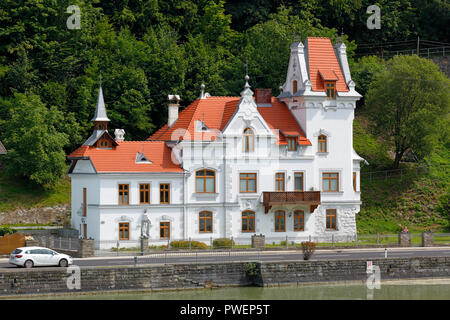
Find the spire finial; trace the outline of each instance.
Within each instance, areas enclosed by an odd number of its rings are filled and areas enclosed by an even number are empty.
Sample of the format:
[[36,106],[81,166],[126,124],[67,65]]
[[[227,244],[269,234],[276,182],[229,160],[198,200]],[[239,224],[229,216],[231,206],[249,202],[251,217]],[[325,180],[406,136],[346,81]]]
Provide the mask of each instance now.
[[201,92],[200,99],[205,99],[205,95],[204,91],[205,87],[205,85],[202,81],[200,88],[201,88]]
[[102,76],[100,72],[99,79],[99,87],[101,87],[102,83]]

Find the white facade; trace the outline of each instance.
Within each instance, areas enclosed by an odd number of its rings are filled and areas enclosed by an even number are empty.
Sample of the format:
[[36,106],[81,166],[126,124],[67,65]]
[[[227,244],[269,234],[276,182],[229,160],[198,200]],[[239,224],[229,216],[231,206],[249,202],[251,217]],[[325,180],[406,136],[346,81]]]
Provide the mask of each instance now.
[[[345,55],[345,47],[336,47],[337,54],[349,91],[336,93],[335,99],[328,99],[325,92],[312,92],[302,43],[291,46],[291,57],[283,92],[279,97],[289,108],[311,145],[298,145],[296,151],[288,151],[287,145],[279,145],[277,132],[270,127],[259,112],[250,87],[246,85],[235,113],[214,141],[194,141],[186,139],[170,146],[184,172],[112,173],[97,173],[91,160],[78,160],[70,175],[72,182],[72,226],[82,233],[86,224],[86,236],[96,240],[96,247],[115,247],[119,239],[119,223],[128,222],[129,230],[128,240],[120,240],[120,246],[137,246],[142,232],[142,221],[147,219],[151,222],[148,235],[150,244],[164,244],[171,240],[192,239],[203,241],[209,244],[211,238],[232,238],[238,243],[249,243],[252,234],[264,234],[267,242],[281,242],[288,237],[289,241],[303,241],[310,236],[334,235],[337,242],[341,236],[354,236],[357,231],[355,217],[360,207],[359,170],[362,159],[353,150],[353,132],[352,127],[356,102],[361,97],[354,89]],[[315,208],[306,202],[274,204],[266,214],[263,199],[263,192],[276,192],[276,173],[284,173],[284,192],[295,191],[295,173],[303,173],[303,191],[320,191],[320,204]],[[214,192],[206,193],[196,192],[196,171],[205,169],[214,171]],[[240,192],[240,173],[256,173],[256,192]],[[338,174],[338,190],[330,192],[324,190],[324,173]],[[212,232],[201,232],[199,213],[204,211],[212,212]],[[243,152],[243,131],[247,128],[252,129],[254,134],[254,151]],[[243,212],[248,210],[255,212],[254,229],[249,232],[243,231]],[[140,204],[139,184],[150,184],[150,204]],[[304,210],[304,228],[300,231],[294,231],[294,214],[295,210]],[[119,184],[129,184],[129,204],[119,204]],[[160,204],[160,184],[170,184],[170,204]],[[284,231],[276,231],[275,213],[281,209],[285,214]],[[170,222],[170,240],[161,237],[161,222]],[[318,138],[322,135],[326,136],[327,152],[318,152]],[[327,212],[335,212],[336,220],[331,229],[328,225]],[[86,216],[83,216],[83,187],[87,190]],[[296,78],[298,82],[298,92],[292,92],[292,82]],[[175,122],[173,112],[170,125]],[[202,131],[201,124],[195,129]],[[153,157],[147,153],[150,161]]]

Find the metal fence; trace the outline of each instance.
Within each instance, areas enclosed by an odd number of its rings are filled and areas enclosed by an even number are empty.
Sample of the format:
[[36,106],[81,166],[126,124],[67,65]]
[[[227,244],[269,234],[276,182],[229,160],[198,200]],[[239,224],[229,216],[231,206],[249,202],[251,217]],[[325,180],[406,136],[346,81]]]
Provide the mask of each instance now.
[[47,247],[56,250],[71,250],[75,251],[79,249],[78,248],[79,243],[78,238],[70,237],[65,237],[50,235],[44,235],[40,236],[35,234],[34,239],[39,242],[39,246]]
[[388,170],[377,171],[365,172],[361,172],[361,179],[369,180],[370,181],[384,179],[384,180],[393,179],[401,179],[407,177],[424,174],[428,174],[430,171],[430,166],[419,166],[415,168],[404,168]]
[[[265,237],[264,248],[252,248],[252,239],[248,237],[244,238],[238,237],[230,238],[227,245],[223,245],[223,241],[215,241],[220,239],[211,238],[207,239],[203,238],[199,239],[194,238],[188,239],[175,239],[165,240],[158,243],[150,241],[148,248],[140,248],[140,241],[96,241],[96,256],[141,256],[139,255],[151,256],[160,260],[167,259],[183,255],[190,255],[191,260],[196,259],[200,256],[211,255],[218,255],[228,259],[235,260],[239,258],[248,258],[241,256],[243,253],[248,254],[254,252],[253,258],[262,251],[301,250],[301,243],[308,241],[316,243],[317,249],[326,248],[352,248],[375,247],[395,247],[399,246],[399,234],[379,234],[372,235],[358,235],[354,236],[338,235],[333,234],[322,236],[291,237],[287,236],[277,237]],[[435,246],[450,246],[450,233],[434,233],[434,242]],[[422,246],[422,233],[415,233],[411,235],[411,246]],[[183,246],[174,246],[177,242]]]

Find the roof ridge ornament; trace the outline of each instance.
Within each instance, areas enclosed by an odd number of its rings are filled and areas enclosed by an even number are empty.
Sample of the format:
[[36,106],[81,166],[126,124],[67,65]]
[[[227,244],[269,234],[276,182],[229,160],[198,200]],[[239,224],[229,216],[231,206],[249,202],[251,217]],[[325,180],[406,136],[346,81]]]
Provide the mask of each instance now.
[[253,95],[253,91],[250,89],[251,87],[248,82],[250,78],[249,79],[248,73],[245,77],[245,81],[246,81],[244,88],[244,90],[239,94],[243,97],[252,97]]

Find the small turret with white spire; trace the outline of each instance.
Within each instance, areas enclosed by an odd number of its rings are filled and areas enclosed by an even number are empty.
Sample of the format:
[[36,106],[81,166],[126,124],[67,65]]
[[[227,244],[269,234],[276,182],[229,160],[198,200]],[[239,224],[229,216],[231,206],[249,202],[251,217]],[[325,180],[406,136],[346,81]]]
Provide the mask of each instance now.
[[111,120],[107,117],[106,110],[103,95],[101,83],[101,78],[100,76],[100,80],[99,89],[97,103],[94,117],[90,120],[95,123],[94,124],[94,130],[107,130],[107,126],[109,121]]

